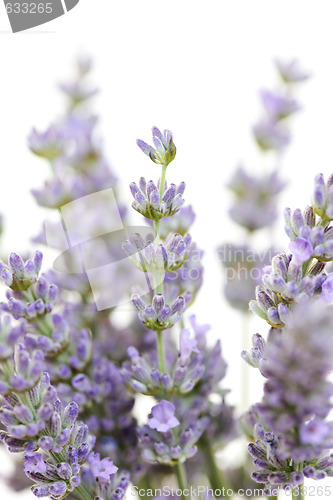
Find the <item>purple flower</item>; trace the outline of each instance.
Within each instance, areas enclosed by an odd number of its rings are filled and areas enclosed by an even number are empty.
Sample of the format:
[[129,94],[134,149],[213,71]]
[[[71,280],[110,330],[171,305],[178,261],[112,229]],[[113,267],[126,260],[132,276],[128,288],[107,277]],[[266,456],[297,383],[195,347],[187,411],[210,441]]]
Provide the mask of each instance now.
[[324,299],[328,301],[332,301],[333,299],[333,273],[330,273],[322,286],[322,291],[321,295]]
[[163,400],[153,407],[151,411],[152,415],[148,421],[148,425],[151,429],[155,429],[160,432],[166,432],[171,429],[181,424],[175,416],[175,406],[168,401]]
[[296,262],[304,262],[308,260],[311,256],[313,253],[313,247],[311,243],[311,242],[304,238],[298,237],[294,241],[290,242],[289,247],[290,250],[295,258]]
[[200,351],[196,348],[197,344],[197,340],[195,339],[191,339],[190,336],[191,335],[189,330],[185,329],[183,329],[180,334],[180,356],[181,362],[185,364],[189,359],[190,357],[192,352],[200,353],[198,352]]
[[118,467],[114,466],[112,461],[109,457],[103,458],[105,459],[100,460],[100,454],[91,452],[88,458],[91,468],[92,474],[102,482],[108,482],[111,475],[117,472]]
[[308,422],[302,424],[300,428],[300,439],[301,443],[305,444],[316,445],[321,445],[324,439],[330,434],[331,430],[329,424],[320,420],[315,419]]
[[167,181],[161,189],[158,181],[157,185],[152,181],[146,182],[144,178],[140,178],[139,187],[134,181],[130,185],[130,190],[134,200],[132,204],[132,207],[148,219],[157,221],[163,218],[172,216],[179,211],[184,202],[183,196],[185,189],[185,183],[181,182],[178,186],[172,183],[168,186]]
[[315,213],[325,220],[333,220],[333,174],[331,174],[326,182],[325,182],[323,174],[317,174],[314,180],[314,187],[312,199],[313,206]]
[[30,452],[26,452],[24,459],[25,457],[24,468],[25,472],[36,473],[38,472],[43,474],[46,470],[46,465],[41,454],[40,453]]
[[261,92],[261,98],[266,111],[269,117],[273,119],[279,120],[285,118],[289,116],[300,109],[300,107],[296,100],[273,92],[271,91],[265,90]]
[[137,140],[137,144],[144,153],[151,158],[154,163],[159,164],[166,166],[172,161],[173,161],[176,155],[176,148],[173,142],[173,138],[172,133],[168,130],[164,130],[163,134],[157,127],[156,127],[152,127],[152,137],[155,148],[147,144],[147,143],[140,139]]
[[277,123],[273,120],[266,120],[259,121],[253,128],[253,133],[257,142],[261,149],[265,151],[270,150],[280,150],[289,144],[291,139],[289,131],[279,123]]
[[331,410],[330,400],[333,390],[332,383],[327,379],[331,371],[333,359],[333,346],[331,341],[332,323],[332,317],[331,312],[325,303],[319,299],[294,306],[290,322],[284,330],[283,334],[271,336],[265,352],[265,362],[261,366],[261,372],[268,379],[265,384],[263,402],[258,406],[262,422],[279,438],[280,456],[299,461],[307,460],[310,462],[322,452],[328,451],[333,446],[333,435],[332,422],[328,423],[324,420]]
[[284,82],[288,84],[293,83],[301,82],[307,80],[311,75],[300,67],[299,62],[295,59],[284,61],[278,58],[275,62],[280,75]]

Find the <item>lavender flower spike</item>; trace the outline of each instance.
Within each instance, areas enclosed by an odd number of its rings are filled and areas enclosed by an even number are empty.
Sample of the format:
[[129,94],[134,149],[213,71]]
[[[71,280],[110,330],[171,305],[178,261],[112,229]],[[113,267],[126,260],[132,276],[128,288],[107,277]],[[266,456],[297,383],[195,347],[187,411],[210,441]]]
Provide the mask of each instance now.
[[173,139],[172,133],[168,130],[166,130],[162,133],[157,127],[153,127],[152,130],[153,141],[155,148],[147,144],[147,143],[140,139],[137,140],[137,144],[140,148],[154,163],[159,164],[166,166],[172,161],[173,161],[176,155],[176,148],[174,144]]

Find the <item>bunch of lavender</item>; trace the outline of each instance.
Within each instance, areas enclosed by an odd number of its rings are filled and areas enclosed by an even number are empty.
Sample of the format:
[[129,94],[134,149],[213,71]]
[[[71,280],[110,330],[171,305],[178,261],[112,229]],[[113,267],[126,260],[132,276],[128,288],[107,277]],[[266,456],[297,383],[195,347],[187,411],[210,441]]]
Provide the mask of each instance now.
[[[43,370],[47,371],[64,405],[74,401],[78,405],[80,414],[97,438],[96,450],[105,455],[112,454],[120,465],[131,470],[137,469],[136,460],[138,456],[135,418],[132,415],[134,400],[126,385],[126,381],[119,367],[101,347],[99,343],[93,343],[91,333],[86,329],[76,329],[71,323],[71,315],[66,312],[66,305],[63,301],[56,285],[49,283],[44,275],[38,276],[42,261],[42,253],[37,251],[33,258],[25,262],[19,255],[12,253],[7,266],[0,261],[1,276],[9,288],[6,294],[7,302],[2,303],[1,308],[15,319],[23,320],[26,330],[22,343],[25,348],[37,353],[41,358]],[[8,374],[4,373],[2,384],[9,384]],[[57,312],[52,311],[56,308]]]
[[[13,326],[11,318],[1,311],[0,334],[0,421],[3,426],[0,436],[10,452],[15,453],[24,452],[24,470],[28,478],[33,481],[32,491],[38,498],[49,497],[54,500],[66,498],[70,494],[72,499],[93,500],[98,497],[100,491],[108,491],[103,499],[123,498],[128,484],[124,479],[124,474],[115,475],[118,469],[109,458],[100,459],[98,454],[92,452],[95,442],[95,437],[91,435],[86,424],[78,420],[78,406],[74,401],[66,405],[58,398],[56,389],[50,382],[49,374],[44,371],[44,352],[40,349],[27,347],[25,343],[28,327],[26,320],[19,320],[17,325]],[[85,478],[90,475],[94,479],[89,481]]]
[[291,241],[289,245],[290,254],[283,253],[274,257],[270,266],[265,267],[262,282],[256,289],[256,300],[250,301],[250,307],[253,312],[264,319],[272,326],[278,328],[283,326],[289,322],[293,304],[307,302],[310,298],[320,296],[329,301],[333,299],[332,288],[332,275],[325,272],[326,263],[333,261],[333,228],[330,224],[329,210],[327,209],[332,176],[325,182],[321,174],[315,177],[313,200],[313,206],[307,206],[303,213],[300,209],[292,210],[288,208],[284,210],[286,232]]
[[270,491],[278,486],[291,489],[303,484],[304,478],[320,479],[333,475],[332,447],[333,443],[333,422],[326,420],[332,407],[333,384],[327,379],[333,368],[333,354],[330,340],[332,328],[332,310],[320,299],[314,302],[313,299],[306,304],[298,304],[294,309],[289,324],[283,330],[275,329],[271,333],[267,343],[257,336],[254,349],[258,352],[257,356],[253,353],[252,360],[267,380],[264,387],[264,396],[261,403],[252,408],[250,421],[253,429],[255,442],[249,445],[249,452],[255,460],[254,464],[257,469],[253,474],[253,479],[260,483],[264,483]]
[[[277,206],[278,196],[284,188],[287,183],[280,178],[277,165],[273,170],[257,175],[247,171],[242,167],[238,167],[228,184],[228,187],[234,195],[234,202],[229,210],[229,214],[233,221],[247,230],[247,242],[253,233],[263,228],[271,227],[278,215]],[[276,61],[276,65],[282,84],[282,90],[263,90],[260,94],[263,107],[263,116],[253,128],[254,137],[261,151],[273,151],[276,157],[275,161],[277,164],[290,142],[290,133],[287,127],[289,118],[301,108],[298,102],[293,96],[293,88],[295,84],[306,80],[310,76],[301,69],[296,61],[286,62]],[[226,274],[225,295],[229,303],[234,307],[246,312],[255,288],[261,279],[260,270],[268,263],[265,257],[261,258],[258,253],[250,245],[244,246],[229,244],[221,248],[222,261]],[[224,257],[233,253],[234,260]],[[266,253],[274,253],[273,248]]]
[[[154,126],[152,130],[154,147],[150,146],[141,140],[137,141],[138,146],[155,163],[161,165],[161,176],[157,183],[140,178],[139,185],[133,183],[129,186],[134,199],[133,208],[153,223],[154,233],[146,238],[134,233],[122,246],[136,267],[145,272],[150,291],[146,294],[137,290],[132,297],[132,302],[143,325],[153,331],[156,337],[156,348],[152,348],[143,353],[133,347],[128,349],[129,361],[123,364],[122,372],[131,388],[138,394],[153,396],[158,402],[152,407],[147,424],[137,430],[143,459],[148,463],[172,466],[176,470],[179,486],[184,490],[187,483],[187,471],[183,464],[195,456],[203,468],[204,463],[211,484],[218,488],[222,485],[219,471],[214,460],[212,444],[223,444],[235,436],[235,424],[231,409],[225,401],[225,392],[218,385],[225,375],[226,365],[221,355],[220,342],[211,348],[206,344],[206,333],[209,329],[208,325],[198,326],[194,315],[190,319],[192,329],[185,328],[184,313],[193,300],[192,292],[196,293],[202,278],[202,267],[196,277],[197,282],[189,286],[193,265],[185,276],[180,272],[195,249],[186,227],[193,221],[193,210],[189,207],[183,207],[185,186],[183,182],[178,185],[166,183],[167,166],[175,159],[176,150],[170,130],[162,132]],[[175,343],[174,334],[176,323],[180,323],[179,342]],[[210,397],[214,394],[217,402],[210,402]],[[208,464],[214,463],[213,470]],[[197,257],[202,255],[199,250]]]
[[[96,450],[103,456],[111,454],[120,466],[132,471],[132,480],[142,471],[138,461],[136,422],[132,412],[134,401],[118,365],[126,358],[128,346],[134,346],[144,351],[151,346],[152,340],[147,329],[132,316],[126,329],[117,327],[112,317],[113,310],[108,307],[98,312],[86,267],[86,263],[92,267],[97,267],[117,261],[117,265],[105,273],[103,287],[110,290],[110,283],[116,282],[119,301],[131,282],[130,270],[120,244],[122,237],[110,227],[112,200],[117,194],[117,178],[110,169],[102,148],[102,142],[96,134],[97,118],[91,113],[89,104],[96,91],[89,83],[88,78],[92,63],[84,57],[77,61],[77,75],[73,81],[60,86],[68,101],[66,113],[44,132],[33,131],[29,139],[30,150],[50,163],[52,176],[42,189],[32,191],[39,205],[59,210],[59,219],[57,223],[46,221],[44,231],[33,241],[53,247],[61,252],[52,271],[48,271],[38,282],[45,280],[49,283],[57,286],[56,325],[53,324],[54,318],[47,314],[29,320],[31,325],[29,336],[30,342],[38,342],[44,349],[48,348],[46,368],[63,401],[77,401],[81,415],[97,438]],[[54,348],[51,356],[48,346],[59,329],[65,338],[56,353]],[[91,235],[91,243],[75,244],[80,238],[82,231],[82,209],[85,215],[82,235]],[[126,210],[118,202],[117,211],[125,225]],[[66,207],[70,207],[72,224],[66,230]],[[26,315],[25,304],[14,305],[20,314]],[[103,193],[108,193],[111,187],[114,193],[103,199]],[[96,195],[94,199],[89,203],[89,195]],[[28,289],[27,293],[34,295],[34,289]],[[44,330],[42,340],[41,335],[42,322]],[[13,307],[9,300],[7,308]]]
[[[332,260],[330,243],[331,221],[329,212],[331,176],[326,184],[323,175],[315,177],[313,205],[306,208],[303,214],[300,210],[285,209],[286,232],[291,241],[289,245],[290,254],[283,253],[274,257],[271,265],[266,267],[262,285],[257,287],[256,299],[250,303],[250,308],[272,326],[266,342],[258,333],[252,338],[253,348],[248,352],[243,352],[242,357],[250,365],[258,368],[267,380],[264,387],[264,396],[262,402],[256,405],[246,417],[247,424],[251,426],[255,444],[249,444],[249,450],[258,469],[252,476],[255,480],[266,485],[267,492],[277,486],[292,489],[303,484],[304,478],[320,479],[333,475],[331,451],[333,443],[333,422],[327,420],[332,404],[333,387],[328,378],[333,368],[333,361],[330,337],[332,329],[332,275],[325,272],[326,263]],[[293,493],[295,497],[303,495],[301,487]]]

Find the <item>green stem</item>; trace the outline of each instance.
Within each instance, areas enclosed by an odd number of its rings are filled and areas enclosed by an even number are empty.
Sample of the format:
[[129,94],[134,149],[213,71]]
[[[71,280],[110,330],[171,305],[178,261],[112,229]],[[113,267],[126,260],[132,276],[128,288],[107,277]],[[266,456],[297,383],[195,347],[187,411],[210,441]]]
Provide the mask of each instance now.
[[322,218],[319,224],[319,226],[326,228],[330,222],[330,220],[323,218]]
[[[157,346],[158,360],[160,373],[165,373],[166,369],[164,347],[163,330],[156,331],[157,337]],[[154,289],[158,295],[163,293],[164,269],[160,269],[156,268],[153,273],[154,283]],[[160,241],[160,221],[154,221],[155,238],[156,242],[156,248]],[[163,192],[165,178],[166,170],[166,166],[162,166],[161,182],[160,187],[160,197]]]
[[88,492],[82,483],[80,485],[75,488],[72,494],[74,496],[79,500],[93,500],[95,497]]
[[[157,294],[163,294],[163,288],[164,274],[164,269],[156,268],[153,272],[154,286],[154,290],[155,290]],[[155,236],[156,246],[155,244],[155,249],[156,249],[160,241],[160,237],[159,228],[160,221],[154,221]]]
[[159,191],[160,199],[162,198],[164,192],[164,188],[165,182],[166,172],[167,166],[163,165],[162,166],[162,171],[160,181]]
[[179,487],[182,492],[181,496],[182,500],[186,500],[187,497],[184,495],[184,491],[187,487],[187,482],[186,471],[184,463],[182,463],[178,462],[175,468],[176,473]]
[[210,444],[207,439],[203,438],[201,441],[202,450],[203,450],[205,458],[206,470],[207,476],[211,487],[214,491],[223,489],[223,485],[227,489],[224,478],[222,480],[222,474],[216,463],[214,453]]
[[159,220],[157,221],[153,221],[153,222],[155,233],[156,247],[160,242],[160,235],[159,230],[160,222]]
[[165,359],[164,346],[163,330],[159,330],[156,332],[157,336],[157,349],[158,357],[159,369],[160,373],[165,373],[166,371]]

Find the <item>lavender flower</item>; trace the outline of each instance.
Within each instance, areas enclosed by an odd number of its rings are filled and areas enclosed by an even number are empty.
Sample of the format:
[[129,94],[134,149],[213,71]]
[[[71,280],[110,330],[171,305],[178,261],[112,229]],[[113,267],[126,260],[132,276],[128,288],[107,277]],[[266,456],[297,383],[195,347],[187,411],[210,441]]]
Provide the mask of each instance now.
[[323,227],[320,223],[316,223],[316,216],[312,207],[307,207],[303,213],[298,209],[292,211],[288,208],[285,209],[284,214],[286,226],[285,230],[291,241],[289,248],[295,257],[300,262],[307,262],[311,257],[323,262],[327,262],[333,260],[333,229],[329,227]]
[[131,362],[123,364],[123,371],[125,378],[133,389],[148,395],[156,395],[166,392],[171,395],[175,395],[179,396],[190,393],[203,376],[205,372],[205,366],[203,356],[196,347],[198,340],[190,338],[190,332],[184,328],[180,334],[180,346],[179,353],[173,344],[168,343],[168,354],[166,362],[166,372],[160,372],[157,363],[156,357],[151,351],[144,356],[140,356],[137,350],[132,347],[128,351]]
[[264,151],[274,150],[279,151],[288,146],[291,140],[290,133],[285,126],[272,120],[266,119],[262,120],[255,125],[252,130],[257,143],[260,148]]
[[10,316],[4,315],[0,315],[0,362],[4,361],[12,357],[14,351],[14,347],[17,342],[26,334],[26,324],[22,321],[17,324],[13,326]]
[[109,482],[110,476],[117,472],[118,467],[114,466],[110,458],[107,457],[101,460],[99,453],[91,453],[88,458],[90,465],[91,470],[94,476],[101,482]]
[[333,174],[329,177],[326,183],[324,179],[323,174],[319,174],[315,177],[314,184],[314,188],[312,200],[313,202],[313,207],[316,214],[326,221],[333,220],[333,187],[332,189],[333,181]]
[[[142,457],[148,462],[174,465],[194,456],[197,452],[197,448],[196,444],[203,433],[209,422],[209,418],[204,418],[191,422],[180,422],[174,415],[175,409],[174,405],[170,403],[165,407],[166,400],[163,404],[162,411],[156,412],[156,418],[153,413],[148,422],[149,423],[139,430],[139,436],[141,447],[143,448]],[[150,421],[157,428],[152,428]],[[162,429],[159,432],[158,428]]]
[[49,160],[53,160],[60,156],[62,151],[63,137],[60,130],[55,126],[50,126],[47,130],[43,132],[39,132],[35,129],[33,129],[28,139],[28,144],[32,152],[38,156]]
[[[250,366],[254,367],[259,368],[262,360],[264,359],[266,348],[266,342],[264,338],[259,334],[255,334],[252,338],[252,343],[253,347],[251,348],[250,352],[244,351],[241,352],[241,355],[245,362],[247,362]],[[272,332],[273,328],[269,331]]]
[[162,133],[157,127],[152,127],[152,137],[155,148],[149,145],[140,139],[137,140],[137,144],[140,148],[154,163],[159,164],[166,166],[172,161],[173,161],[176,155],[176,148],[173,142],[173,138],[172,133],[168,130],[166,130]]
[[[331,408],[330,398],[333,393],[332,384],[326,379],[331,370],[333,353],[329,339],[332,326],[331,311],[318,300],[315,304],[309,302],[306,306],[300,305],[294,308],[292,318],[289,323],[286,331],[283,335],[275,336],[268,346],[265,355],[265,362],[261,366],[262,373],[269,379],[265,385],[263,402],[258,409],[263,422],[275,433],[280,435],[279,440],[282,455],[297,461],[310,461],[333,446],[333,423],[324,421]],[[299,433],[294,432],[294,428],[299,429]]]
[[[38,497],[49,496],[53,499],[60,499],[67,495],[80,485],[81,481],[80,477],[81,465],[86,461],[96,439],[89,434],[88,427],[77,420],[78,408],[75,402],[63,407],[54,388],[50,383],[48,374],[44,373],[34,387],[20,387],[21,392],[25,390],[26,397],[23,404],[20,392],[12,392],[5,396],[1,409],[0,419],[6,430],[1,432],[1,438],[11,452],[25,451],[24,471],[35,484],[32,488],[32,492]],[[30,371],[34,369],[34,364],[31,364]]]
[[287,84],[291,84],[301,82],[307,80],[310,76],[310,74],[302,69],[299,64],[299,63],[296,59],[283,61],[284,60],[277,59],[275,62],[280,75],[283,81]]
[[188,233],[183,237],[178,233],[168,235],[164,243],[159,243],[155,249],[150,236],[146,241],[138,234],[131,235],[128,241],[123,244],[123,249],[137,268],[145,272],[152,271],[157,268],[169,272],[175,271],[183,265],[191,249],[191,238]]
[[165,400],[163,400],[153,407],[151,411],[151,416],[148,421],[148,425],[151,429],[155,429],[159,432],[166,432],[181,424],[175,416],[175,408],[173,404]]
[[173,183],[168,186],[165,181],[164,187],[160,190],[160,180],[156,184],[152,181],[146,182],[145,178],[140,178],[139,188],[135,182],[130,183],[130,189],[134,199],[132,206],[134,209],[148,219],[157,221],[164,217],[169,217],[177,213],[183,204],[184,203],[183,194],[185,190],[185,184],[183,181],[177,186]]
[[13,252],[10,255],[8,261],[8,266],[1,261],[0,262],[0,274],[6,285],[15,290],[21,290],[23,291],[29,288],[32,284],[36,283],[41,268],[43,256],[41,252],[37,251],[31,260],[24,261],[21,256]]
[[[109,476],[108,480],[100,477],[98,470],[94,471],[91,466],[88,469],[86,468],[82,470],[82,480],[86,488],[94,500],[121,500],[125,497],[127,488],[130,482],[129,477],[129,473],[126,471],[122,471],[114,472]],[[115,466],[110,466],[109,461],[107,467],[110,469]],[[96,466],[96,461],[92,463]]]
[[147,304],[139,295],[134,294],[131,299],[133,304],[139,312],[139,318],[144,325],[149,329],[158,331],[170,328],[181,319],[182,313],[186,310],[191,298],[191,293],[185,293],[184,296],[179,296],[169,305],[167,304],[163,295],[162,294],[158,294],[153,297],[151,304]]
[[285,182],[280,179],[278,173],[274,171],[268,175],[266,174],[260,178],[249,174],[240,166],[236,171],[227,187],[235,194],[235,201],[229,212],[232,219],[239,224],[251,231],[270,225],[273,223],[277,216],[276,207],[276,197],[282,190],[285,186]]
[[263,284],[256,288],[256,300],[250,301],[250,309],[256,314],[267,321],[271,326],[279,328],[289,321],[290,313],[289,308],[292,303],[302,303],[307,301],[315,294],[320,294],[322,285],[326,282],[327,277],[323,270],[324,265],[320,264],[314,264],[304,275],[302,264],[295,260],[289,255],[281,254],[274,257],[272,261],[272,265],[268,266],[264,269]]
[[268,90],[261,91],[261,99],[265,109],[269,118],[278,121],[284,118],[288,117],[300,109],[298,102],[294,99],[287,96],[278,94]]

